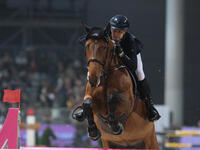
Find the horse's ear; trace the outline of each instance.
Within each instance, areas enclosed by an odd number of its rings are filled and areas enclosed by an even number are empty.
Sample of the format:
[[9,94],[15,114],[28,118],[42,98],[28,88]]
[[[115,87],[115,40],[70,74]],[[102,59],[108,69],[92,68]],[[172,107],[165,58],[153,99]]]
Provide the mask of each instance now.
[[91,29],[91,27],[86,24],[84,26],[86,33],[89,33]]
[[82,24],[84,28],[86,33],[89,33],[91,29],[91,27],[84,22],[82,20]]
[[104,28],[104,34],[107,35],[110,33],[110,24],[108,22]]
[[91,27],[83,20],[82,19],[81,23],[84,28],[86,33],[89,33],[91,29]]
[[85,45],[86,41],[86,35],[81,35],[83,36],[79,37],[78,41],[83,47]]

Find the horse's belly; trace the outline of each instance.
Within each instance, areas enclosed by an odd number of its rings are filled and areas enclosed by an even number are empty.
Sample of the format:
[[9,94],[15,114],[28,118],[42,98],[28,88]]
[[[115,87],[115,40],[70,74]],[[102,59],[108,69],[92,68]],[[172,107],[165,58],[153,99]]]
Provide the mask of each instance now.
[[123,142],[125,143],[113,142],[108,142],[109,147],[112,148],[117,148],[120,149],[118,148],[123,149],[133,149],[137,148],[138,150],[138,148],[143,149],[147,148],[146,147],[145,143],[142,139],[141,141],[131,142],[133,143],[129,143]]

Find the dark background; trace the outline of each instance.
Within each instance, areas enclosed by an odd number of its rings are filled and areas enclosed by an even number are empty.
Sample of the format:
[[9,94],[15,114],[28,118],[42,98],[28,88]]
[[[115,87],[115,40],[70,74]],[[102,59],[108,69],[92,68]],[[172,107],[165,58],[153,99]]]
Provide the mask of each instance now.
[[200,28],[199,30],[200,24],[200,1],[196,0],[189,1],[185,0],[185,49],[184,74],[184,105],[184,123],[188,125],[196,125],[197,121],[200,120],[200,102],[199,93],[200,87],[199,89],[200,79],[200,58],[199,60],[200,52]]

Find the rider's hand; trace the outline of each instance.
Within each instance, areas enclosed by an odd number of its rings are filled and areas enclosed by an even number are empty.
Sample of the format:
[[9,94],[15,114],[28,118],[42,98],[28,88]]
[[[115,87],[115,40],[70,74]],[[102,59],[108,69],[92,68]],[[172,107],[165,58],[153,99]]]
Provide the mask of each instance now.
[[121,47],[120,43],[117,41],[115,41],[115,44],[116,54],[120,56],[121,57],[124,53],[122,48]]

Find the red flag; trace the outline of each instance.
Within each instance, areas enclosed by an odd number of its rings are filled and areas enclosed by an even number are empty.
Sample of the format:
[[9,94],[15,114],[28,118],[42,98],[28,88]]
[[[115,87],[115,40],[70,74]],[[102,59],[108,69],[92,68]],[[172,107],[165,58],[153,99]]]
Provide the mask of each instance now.
[[20,96],[21,90],[17,89],[19,90],[4,90],[3,101],[3,102],[14,103],[20,102]]

